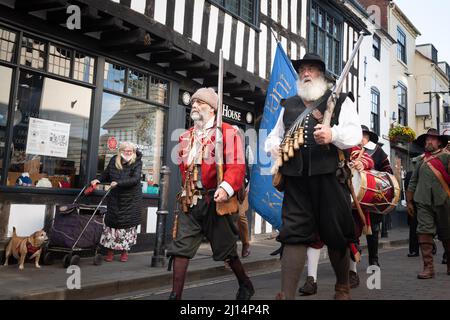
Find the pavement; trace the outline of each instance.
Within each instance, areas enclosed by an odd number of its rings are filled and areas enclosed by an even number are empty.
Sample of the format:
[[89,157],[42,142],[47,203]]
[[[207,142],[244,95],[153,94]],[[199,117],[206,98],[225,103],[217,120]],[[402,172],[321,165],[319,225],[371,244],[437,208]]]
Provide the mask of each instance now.
[[[172,280],[172,273],[167,271],[167,267],[150,267],[153,251],[130,254],[128,262],[124,263],[119,261],[119,255],[115,255],[115,260],[109,263],[104,262],[99,266],[93,264],[93,258],[81,258],[78,268],[69,267],[68,269],[63,268],[61,260],[56,260],[53,265],[41,265],[40,269],[35,268],[34,263],[26,262],[24,270],[20,271],[17,264],[12,264],[8,266],[0,266],[0,300],[20,299],[47,300],[97,299],[168,286]],[[269,235],[258,235],[252,239],[250,256],[241,260],[249,273],[280,268],[279,256],[271,256],[270,253],[279,248],[279,243]],[[224,263],[213,261],[209,244],[204,243],[190,263],[186,280],[186,286],[194,282],[232,275],[232,271],[224,267]],[[390,230],[388,238],[380,238],[379,243],[380,249],[407,245],[408,241],[409,229],[404,227],[398,227]],[[366,238],[361,237],[361,246],[367,254]],[[321,261],[326,260],[326,250],[322,250]],[[74,278],[80,274],[79,282]],[[238,248],[240,253],[240,242]]]

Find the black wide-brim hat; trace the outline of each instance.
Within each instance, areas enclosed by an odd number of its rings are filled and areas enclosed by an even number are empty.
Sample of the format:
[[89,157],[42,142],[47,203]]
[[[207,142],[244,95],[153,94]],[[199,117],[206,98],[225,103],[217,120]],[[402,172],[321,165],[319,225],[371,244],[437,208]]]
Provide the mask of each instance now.
[[420,147],[423,148],[425,147],[425,143],[427,136],[431,136],[438,137],[441,143],[441,147],[446,147],[450,139],[450,136],[446,135],[439,135],[437,129],[431,128],[429,129],[428,129],[427,133],[421,135],[415,140],[413,142]]
[[370,131],[368,127],[364,125],[361,125],[361,126],[363,133],[367,133],[369,136],[369,140],[376,144],[377,143],[378,143],[379,138],[377,134],[371,131]]
[[326,69],[325,63],[319,55],[314,53],[306,53],[302,59],[295,60],[291,60],[291,62],[295,70],[298,72],[299,69],[301,65],[306,64],[314,64],[318,65],[321,70],[321,71],[325,73]]

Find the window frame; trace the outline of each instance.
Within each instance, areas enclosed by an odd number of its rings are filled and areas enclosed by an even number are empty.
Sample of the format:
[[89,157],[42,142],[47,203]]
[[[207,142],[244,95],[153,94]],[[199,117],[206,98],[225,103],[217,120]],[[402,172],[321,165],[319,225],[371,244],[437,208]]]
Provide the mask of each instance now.
[[[406,64],[407,64],[408,60],[407,59],[407,39],[406,34],[400,26],[397,26],[397,57],[398,59]],[[401,40],[400,42],[400,36],[404,38],[404,42],[403,44]]]
[[[381,61],[381,39],[378,35],[374,34],[373,36],[373,40],[372,47],[373,51],[372,54],[375,59],[379,61]],[[377,48],[375,45],[376,43],[378,46]]]
[[[398,84],[397,91],[398,89],[397,96],[397,104],[398,120],[398,124],[405,126],[409,125],[408,124],[408,92],[407,88],[403,83],[399,81]],[[402,95],[403,97],[403,91],[404,93],[404,105],[401,105],[399,101],[399,96]],[[404,120],[402,123],[400,120],[400,111],[404,112],[405,116],[404,115]]]
[[[314,52],[320,55],[325,62],[327,72],[337,77],[341,73],[343,66],[343,36],[344,38],[343,25],[344,21],[341,15],[334,9],[327,5],[314,0],[310,2],[308,9],[308,39],[308,52]],[[327,58],[325,55],[327,43],[330,38],[333,40],[333,44],[338,43],[339,47],[337,52],[335,45],[333,45],[332,54],[332,62],[334,66],[334,70],[329,69]],[[323,50],[320,52],[314,48],[315,37],[310,36],[314,29],[314,27],[318,28],[317,33],[317,47],[319,47],[319,33],[322,32],[324,36]],[[319,12],[321,11],[326,14],[323,16],[324,22],[320,27],[317,21],[317,16],[315,21],[312,20],[311,15],[314,6],[318,8]],[[334,22],[333,27],[333,35],[327,29],[327,23],[328,17],[332,18]],[[337,25],[337,38],[334,34],[334,25]],[[334,65],[338,60],[338,66]],[[339,57],[335,56],[338,51]]]
[[[257,30],[259,30],[258,24],[259,25],[260,0],[253,0],[253,15],[252,20],[251,22],[246,20],[240,14],[237,14],[226,8],[224,4],[222,4],[224,0],[205,0],[208,2],[212,5],[214,5],[228,14]],[[236,0],[239,4],[238,6],[240,12],[242,9],[241,0]]]
[[[380,92],[376,87],[372,87],[371,90],[371,107],[370,120],[370,124],[371,128],[370,129],[378,135],[380,135],[380,96],[381,98]],[[374,112],[374,96],[378,97],[377,98],[376,108],[376,112]],[[376,118],[376,121],[371,121]],[[374,123],[374,126],[372,126],[372,123]]]

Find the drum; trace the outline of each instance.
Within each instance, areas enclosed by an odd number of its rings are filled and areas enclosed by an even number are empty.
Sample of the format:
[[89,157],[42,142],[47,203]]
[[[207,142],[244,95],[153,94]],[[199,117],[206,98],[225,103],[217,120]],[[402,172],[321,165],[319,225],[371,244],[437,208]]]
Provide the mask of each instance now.
[[356,196],[362,208],[380,214],[387,214],[395,208],[400,198],[400,188],[397,180],[394,175],[385,172],[381,172],[374,170],[360,172],[353,169],[352,172],[352,181]]

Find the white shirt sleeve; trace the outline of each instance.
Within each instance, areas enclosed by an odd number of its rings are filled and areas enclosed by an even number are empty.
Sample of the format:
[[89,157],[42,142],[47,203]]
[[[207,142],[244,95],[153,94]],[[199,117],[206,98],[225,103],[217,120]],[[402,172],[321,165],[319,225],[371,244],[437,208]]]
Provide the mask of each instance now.
[[228,182],[224,181],[222,181],[222,183],[218,186],[224,189],[227,193],[229,197],[232,197],[234,195],[234,191],[230,184]]
[[266,139],[264,149],[266,153],[271,152],[272,148],[280,145],[284,136],[285,130],[284,124],[283,121],[284,112],[285,108],[282,108],[275,126],[270,133]]
[[349,97],[347,98],[342,105],[341,110],[339,117],[339,125],[336,125],[331,128],[332,132],[332,143],[337,147],[341,149],[347,149],[360,144],[362,139],[362,132],[361,125],[357,111],[354,104]]

